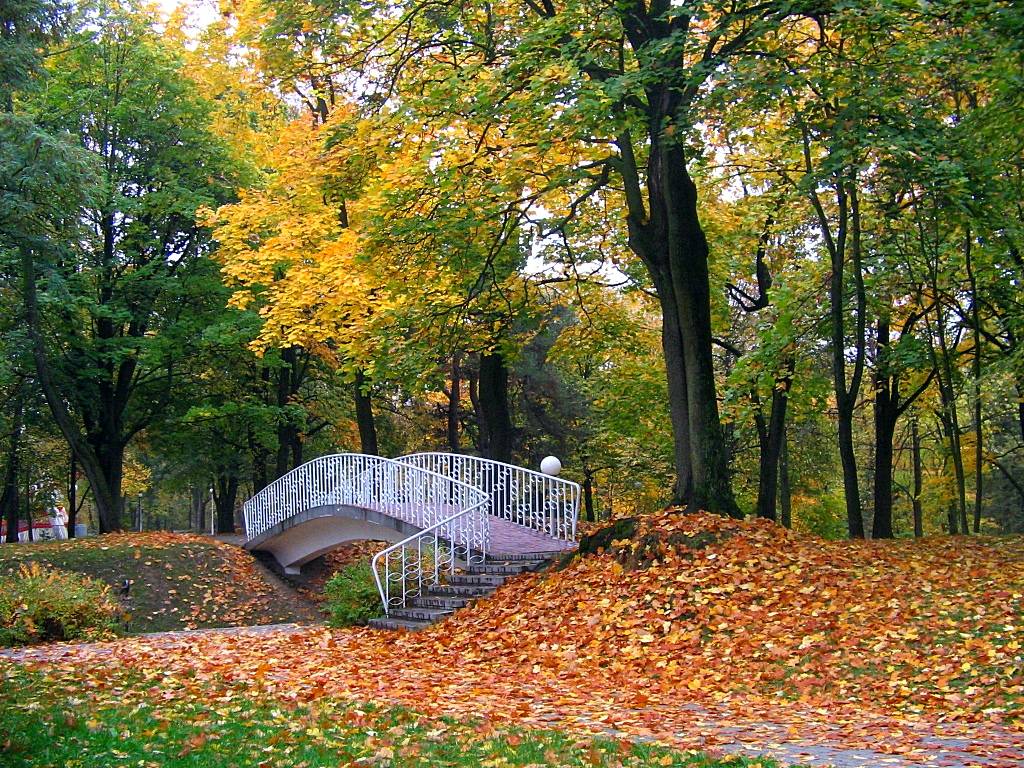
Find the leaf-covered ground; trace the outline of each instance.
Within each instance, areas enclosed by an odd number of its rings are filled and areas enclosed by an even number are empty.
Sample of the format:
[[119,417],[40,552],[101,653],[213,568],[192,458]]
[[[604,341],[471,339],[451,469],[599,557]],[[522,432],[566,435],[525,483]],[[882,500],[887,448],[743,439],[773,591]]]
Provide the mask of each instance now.
[[3,711],[4,735],[0,735],[0,760],[6,768],[90,768],[121,765],[145,768],[335,768],[353,765],[400,765],[414,768],[437,766],[502,768],[556,766],[639,768],[646,766],[685,768],[774,768],[770,761],[718,760],[653,745],[609,738],[575,737],[558,731],[499,727],[479,719],[466,721],[423,716],[404,708],[383,708],[323,698],[308,706],[284,704],[251,697],[244,686],[222,687],[211,698],[166,700],[149,698],[144,679],[127,680],[116,700],[111,696],[84,710],[74,688],[59,688],[34,673],[16,671],[0,684],[0,701],[8,702]]
[[17,572],[19,565],[32,562],[63,570],[82,573],[109,585],[117,595],[125,579],[131,582],[128,598],[122,602],[128,615],[127,632],[145,632],[289,622],[315,618],[315,614],[266,579],[263,572],[248,554],[238,548],[202,536],[154,532],[120,534],[58,542],[0,546],[0,579]]
[[108,644],[27,651],[20,663],[41,667],[58,685],[85,683],[92,697],[114,689],[125,674],[142,675],[153,697],[208,697],[209,691],[241,683],[290,706],[328,698],[410,706],[430,716],[486,717],[495,722],[653,738],[681,747],[765,752],[792,762],[880,765],[1014,765],[1024,760],[1024,737],[1021,603],[1024,598],[1024,538],[937,538],[919,542],[832,543],[798,536],[770,524],[666,513],[650,517],[630,540],[615,542],[606,553],[577,560],[563,571],[519,577],[491,598],[420,634],[314,628],[250,635],[218,633],[200,637],[126,640]]

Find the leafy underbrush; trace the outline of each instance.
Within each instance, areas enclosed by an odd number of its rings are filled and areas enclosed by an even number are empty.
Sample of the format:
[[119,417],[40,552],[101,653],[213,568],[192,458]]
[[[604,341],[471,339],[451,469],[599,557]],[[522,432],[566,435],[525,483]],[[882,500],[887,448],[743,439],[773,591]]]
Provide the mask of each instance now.
[[98,639],[114,635],[119,625],[120,607],[112,597],[107,586],[81,574],[46,568],[34,563],[21,566],[17,574],[0,593],[0,646],[24,645],[50,641],[83,640]]
[[336,627],[363,625],[381,613],[381,602],[371,566],[367,563],[353,563],[339,571],[325,584],[326,607],[329,614],[329,625]]

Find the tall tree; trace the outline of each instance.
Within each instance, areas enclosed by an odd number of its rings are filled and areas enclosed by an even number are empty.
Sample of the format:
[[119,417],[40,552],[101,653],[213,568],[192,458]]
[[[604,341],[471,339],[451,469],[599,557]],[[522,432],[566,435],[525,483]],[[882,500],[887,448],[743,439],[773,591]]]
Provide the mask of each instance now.
[[90,19],[63,52],[50,58],[50,86],[30,103],[43,126],[72,132],[101,169],[98,190],[82,214],[85,236],[68,244],[60,260],[29,253],[24,262],[27,317],[34,337],[39,378],[52,412],[88,478],[102,531],[117,530],[121,524],[124,449],[136,434],[162,417],[184,348],[187,304],[182,302],[191,265],[204,252],[205,234],[195,222],[196,208],[225,200],[231,191],[232,166],[221,143],[209,132],[209,106],[191,94],[191,83],[180,73],[180,62],[161,43],[141,14],[128,7],[106,8],[104,16]]

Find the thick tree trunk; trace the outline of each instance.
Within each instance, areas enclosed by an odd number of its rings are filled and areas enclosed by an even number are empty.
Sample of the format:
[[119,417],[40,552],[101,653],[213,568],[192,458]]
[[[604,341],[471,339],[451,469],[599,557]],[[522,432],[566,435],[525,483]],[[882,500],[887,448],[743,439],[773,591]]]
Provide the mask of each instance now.
[[692,499],[693,489],[688,401],[683,347],[671,284],[668,280],[660,279],[655,282],[658,292],[662,313],[662,346],[666,367],[669,403],[669,413],[672,426],[674,467],[676,474],[672,501],[676,504],[686,504]]
[[100,468],[106,493],[111,497],[107,505],[107,515],[100,515],[100,533],[114,532],[122,530],[123,503],[122,494],[124,447],[120,442],[110,440],[108,435],[90,436],[94,451],[99,458]]
[[921,497],[923,487],[921,445],[916,415],[911,422],[913,488],[912,506],[913,512],[914,535],[916,539],[923,536],[923,513]]
[[215,482],[214,502],[216,510],[216,533],[221,534],[227,534],[234,533],[234,514],[239,484],[239,480],[236,473],[232,472],[220,473]]
[[792,527],[792,503],[788,456],[788,431],[784,426],[783,433],[783,439],[779,465],[779,503],[781,515],[781,524],[787,529]]
[[893,442],[899,414],[898,409],[898,392],[890,392],[887,386],[882,385],[876,390],[874,412],[875,435],[874,478],[874,514],[872,526],[872,539],[893,538],[893,495],[892,486],[893,464]]
[[668,261],[678,309],[679,328],[683,343],[684,368],[688,405],[692,483],[693,490],[690,502],[693,508],[741,517],[731,490],[728,454],[720,423],[713,359],[707,241],[698,219],[696,188],[686,171],[685,158],[679,145],[663,148],[663,171],[666,177],[664,187],[669,236]]
[[486,428],[487,441],[483,452],[485,457],[497,461],[508,463],[512,462],[513,432],[509,403],[509,374],[502,355],[497,351],[480,355],[478,390],[482,418]]
[[653,138],[647,175],[649,217],[643,205],[629,136],[619,140],[627,189],[629,245],[642,260],[658,290],[662,311],[663,337],[673,430],[677,479],[674,492],[677,501],[686,501],[689,509],[701,509],[733,516],[741,515],[731,492],[727,449],[719,418],[712,345],[707,241],[698,217],[696,188],[687,171],[685,156],[681,144],[661,136],[659,127]]
[[481,456],[485,455],[487,445],[489,441],[486,430],[486,423],[484,417],[479,395],[478,371],[470,369],[467,374],[467,388],[473,410],[476,432],[474,443],[476,450]]
[[369,455],[379,455],[379,449],[371,398],[368,388],[368,383],[362,371],[357,371],[353,391],[356,416],[360,439],[360,447],[361,453]]
[[20,385],[11,402],[11,429],[9,433],[7,456],[3,479],[3,487],[0,493],[0,512],[6,523],[6,541],[10,543],[18,541],[19,496],[18,481],[20,465],[21,442],[23,415],[23,401]]
[[451,382],[448,399],[446,434],[448,448],[451,453],[459,453],[460,448],[459,443],[460,406],[461,396],[461,373],[458,353],[452,357],[451,368]]
[[893,495],[892,486],[893,464],[893,442],[900,411],[899,375],[889,375],[889,365],[886,356],[890,340],[891,329],[887,310],[883,309],[877,324],[875,337],[876,349],[876,359],[872,377],[874,392],[873,416],[874,420],[874,438],[873,505],[872,538],[893,538]]

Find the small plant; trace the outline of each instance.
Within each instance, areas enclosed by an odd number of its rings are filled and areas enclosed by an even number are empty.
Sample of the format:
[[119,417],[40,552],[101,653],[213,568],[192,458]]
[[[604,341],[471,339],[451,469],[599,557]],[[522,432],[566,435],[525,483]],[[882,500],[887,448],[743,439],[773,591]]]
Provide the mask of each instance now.
[[41,567],[37,562],[20,566],[18,573],[0,594],[0,646],[8,646],[77,639],[95,640],[116,634],[119,623],[120,609],[106,585],[80,574]]
[[325,584],[326,606],[330,615],[329,624],[336,627],[341,627],[366,624],[369,620],[382,612],[381,603],[371,567],[368,563],[358,563],[347,566],[338,572]]

